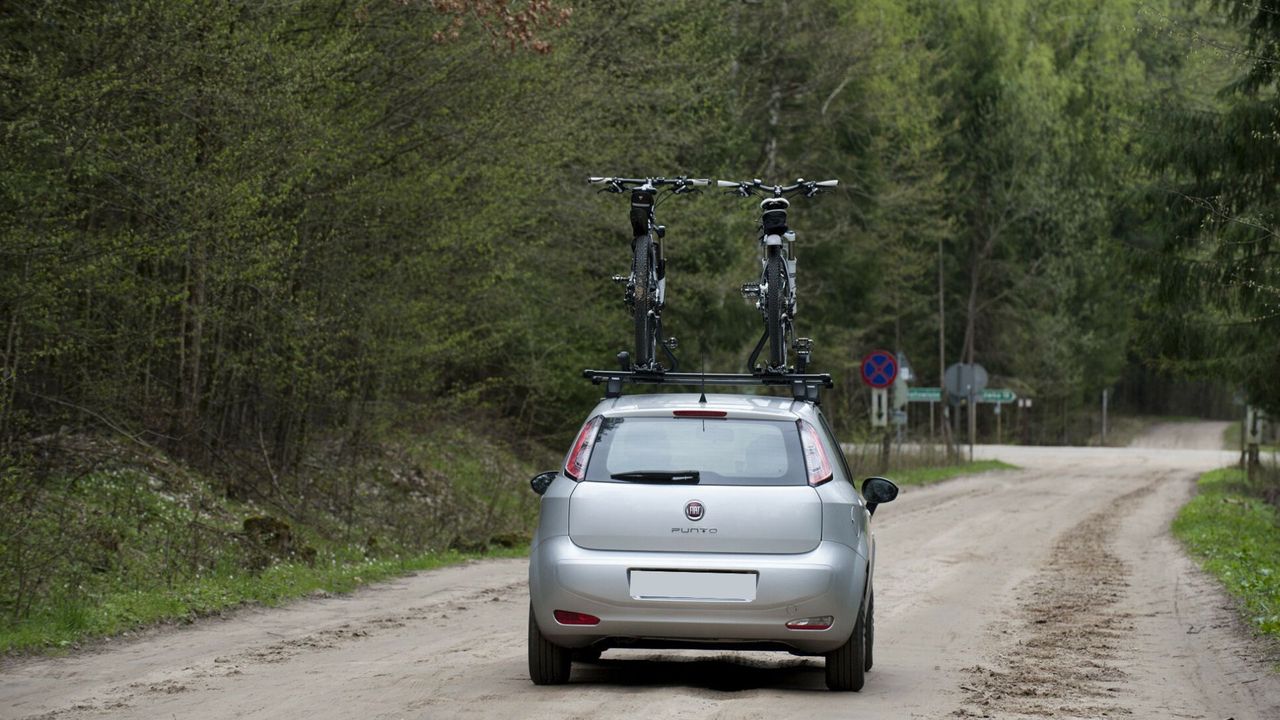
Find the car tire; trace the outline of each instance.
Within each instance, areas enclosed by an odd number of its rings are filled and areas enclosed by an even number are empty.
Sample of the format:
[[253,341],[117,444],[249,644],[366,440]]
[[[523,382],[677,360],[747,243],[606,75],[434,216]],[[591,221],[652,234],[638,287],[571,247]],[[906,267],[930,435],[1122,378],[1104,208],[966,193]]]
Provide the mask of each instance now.
[[831,691],[859,691],[863,687],[865,667],[864,652],[866,648],[865,629],[862,609],[860,607],[853,631],[845,643],[835,650],[826,654],[826,685]]
[[867,607],[865,614],[864,621],[865,626],[864,631],[865,636],[863,665],[864,671],[871,671],[873,664],[874,618],[874,592],[870,591],[868,596]]
[[571,668],[571,651],[556,645],[545,638],[540,631],[533,610],[530,605],[528,631],[528,658],[529,676],[535,685],[548,685],[563,684],[568,681]]

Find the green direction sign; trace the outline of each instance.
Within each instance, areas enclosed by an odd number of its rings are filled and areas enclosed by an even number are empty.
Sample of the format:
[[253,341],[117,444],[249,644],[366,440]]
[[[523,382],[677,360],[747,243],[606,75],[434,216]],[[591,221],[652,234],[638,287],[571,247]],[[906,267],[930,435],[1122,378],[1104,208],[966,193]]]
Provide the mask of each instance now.
[[1017,398],[1016,393],[1010,389],[1004,388],[998,388],[996,389],[984,389],[980,394],[978,400],[983,403],[1009,403],[1014,402]]
[[937,387],[910,387],[908,390],[908,400],[911,402],[941,402],[941,389]]
[[[1010,389],[1004,388],[985,389],[978,393],[978,403],[1013,403],[1017,398],[1016,393]],[[910,387],[908,391],[908,401],[913,402],[941,402],[941,389],[937,387]]]

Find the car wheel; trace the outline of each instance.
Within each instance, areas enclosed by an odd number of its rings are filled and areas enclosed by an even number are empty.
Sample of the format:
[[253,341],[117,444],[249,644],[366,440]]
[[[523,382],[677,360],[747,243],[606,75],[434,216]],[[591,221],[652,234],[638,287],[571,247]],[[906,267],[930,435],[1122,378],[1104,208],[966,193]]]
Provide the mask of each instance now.
[[530,678],[534,684],[541,685],[563,684],[568,681],[571,667],[571,651],[556,645],[542,636],[532,609],[530,605],[528,631],[528,662]]
[[866,648],[865,629],[862,609],[860,608],[854,628],[848,640],[836,650],[826,654],[826,684],[829,689],[837,691],[858,691],[864,686],[864,652]]
[[871,671],[873,662],[874,619],[873,608],[874,610],[874,594],[872,590],[868,596],[867,606],[864,619],[865,626],[864,631],[865,636],[863,665],[864,671]]

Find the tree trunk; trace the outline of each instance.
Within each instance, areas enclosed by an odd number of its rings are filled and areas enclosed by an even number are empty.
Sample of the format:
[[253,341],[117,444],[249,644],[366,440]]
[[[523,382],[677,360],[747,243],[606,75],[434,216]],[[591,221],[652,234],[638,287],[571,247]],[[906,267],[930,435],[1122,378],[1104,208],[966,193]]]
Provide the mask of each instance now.
[[207,252],[204,233],[198,233],[192,244],[188,290],[187,339],[183,373],[183,401],[181,409],[183,433],[189,436],[198,432],[199,409],[200,405],[202,360],[206,298]]
[[[966,327],[962,355],[967,365],[974,366],[975,360],[977,299],[980,282],[983,253],[974,245],[971,249],[970,264],[970,283],[966,308]],[[976,393],[970,392],[967,401],[967,426],[970,449],[970,460],[972,461],[972,448],[976,441]]]
[[944,388],[940,400],[940,415],[939,419],[940,433],[948,459],[954,460],[956,453],[951,428],[948,422],[949,404],[945,390],[946,351],[945,334],[945,311],[943,239],[939,235],[938,242],[938,310],[939,328],[938,332],[939,354],[939,387]]

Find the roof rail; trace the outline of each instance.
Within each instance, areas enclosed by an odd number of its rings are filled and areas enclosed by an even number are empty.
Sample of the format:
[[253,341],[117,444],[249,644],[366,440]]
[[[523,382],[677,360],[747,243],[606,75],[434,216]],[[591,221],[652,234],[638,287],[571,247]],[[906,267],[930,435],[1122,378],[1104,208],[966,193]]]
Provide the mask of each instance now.
[[586,369],[582,375],[596,385],[604,384],[606,398],[616,398],[622,395],[623,384],[645,385],[722,386],[790,386],[793,399],[819,404],[819,393],[821,389],[834,387],[830,374],[771,373],[744,374],[676,372],[611,371]]

